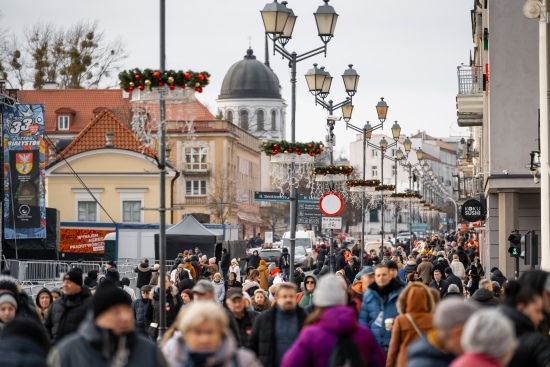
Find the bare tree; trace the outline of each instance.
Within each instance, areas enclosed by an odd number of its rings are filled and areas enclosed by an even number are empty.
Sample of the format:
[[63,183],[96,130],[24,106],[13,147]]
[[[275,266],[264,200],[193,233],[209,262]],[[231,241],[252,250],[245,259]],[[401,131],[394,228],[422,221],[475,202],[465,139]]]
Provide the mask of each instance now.
[[273,203],[269,206],[265,206],[260,207],[260,215],[265,225],[270,228],[273,233],[277,233],[277,228],[280,223],[284,222],[285,214],[289,213],[289,204]]
[[208,198],[211,212],[215,222],[221,224],[226,224],[230,217],[232,217],[237,212],[237,181],[234,174],[232,176],[230,169],[226,168],[217,171],[215,175],[211,178],[209,187]]

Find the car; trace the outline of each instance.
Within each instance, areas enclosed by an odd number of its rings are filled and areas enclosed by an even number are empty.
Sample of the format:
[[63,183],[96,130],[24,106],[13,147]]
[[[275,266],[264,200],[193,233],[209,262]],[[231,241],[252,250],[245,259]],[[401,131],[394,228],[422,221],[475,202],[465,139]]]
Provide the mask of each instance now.
[[[308,270],[312,268],[313,261],[312,256],[308,253],[304,247],[300,246],[296,246],[295,249],[294,267],[300,267],[305,270]],[[259,253],[260,258],[265,261],[269,264],[273,263],[278,265],[282,254],[282,248],[273,248],[269,249],[262,249]]]
[[273,240],[274,242],[278,242],[281,241],[281,236],[277,234],[273,234]]
[[[380,241],[375,241],[373,242],[367,242],[365,245],[365,249],[363,250],[367,253],[368,253],[372,250],[376,250],[375,251],[377,255],[380,251],[380,247],[381,243]],[[384,246],[385,246],[391,249],[394,247],[392,243],[387,241],[384,241]]]

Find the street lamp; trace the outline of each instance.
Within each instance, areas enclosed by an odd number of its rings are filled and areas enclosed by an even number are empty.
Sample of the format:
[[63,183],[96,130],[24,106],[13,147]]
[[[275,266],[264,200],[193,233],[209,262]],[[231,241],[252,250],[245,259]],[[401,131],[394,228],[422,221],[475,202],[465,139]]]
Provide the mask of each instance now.
[[[272,3],[268,3],[261,12],[266,35],[267,33],[274,42],[273,53],[278,52],[281,56],[289,61],[289,66],[291,69],[291,121],[290,125],[291,135],[290,143],[295,143],[296,121],[296,85],[297,63],[322,53],[326,55],[327,45],[334,35],[338,15],[332,6],[328,5],[329,0],[323,0],[324,4],[318,8],[314,15],[316,22],[319,36],[324,45],[317,48],[299,55],[295,52],[290,52],[286,50],[286,46],[292,37],[293,30],[297,19],[293,11],[287,8],[285,3],[280,4],[275,0]],[[292,276],[294,269],[297,205],[296,199],[297,195],[296,186],[290,184],[290,267],[289,272]],[[290,163],[290,176],[294,178],[295,172],[295,163]],[[316,93],[323,92],[322,88],[323,84],[317,85],[318,79],[314,86]],[[277,45],[278,42],[281,46]]]
[[[344,121],[350,122],[353,110],[352,98],[357,91],[359,76],[357,72],[352,68],[353,64],[349,64],[349,69],[345,70],[342,76],[346,92],[350,96],[340,103],[334,104],[332,100],[325,102],[324,99],[329,95],[332,78],[328,72],[324,70],[324,66],[317,70],[317,64],[314,64],[314,68],[309,70],[305,75],[309,90],[315,97],[315,103],[320,105],[327,110],[331,117],[336,109],[341,108]],[[333,154],[335,141],[334,132],[335,119],[327,119],[327,128],[328,132],[326,145],[330,154],[330,165],[334,166],[334,158]],[[330,229],[330,259],[329,266],[331,273],[333,270],[333,229]],[[329,188],[334,184],[331,180]],[[321,84],[320,90],[319,83]]]
[[377,103],[376,107],[378,115],[378,118],[382,124],[386,119],[387,113],[389,107],[386,102],[385,103],[383,96],[380,101]]

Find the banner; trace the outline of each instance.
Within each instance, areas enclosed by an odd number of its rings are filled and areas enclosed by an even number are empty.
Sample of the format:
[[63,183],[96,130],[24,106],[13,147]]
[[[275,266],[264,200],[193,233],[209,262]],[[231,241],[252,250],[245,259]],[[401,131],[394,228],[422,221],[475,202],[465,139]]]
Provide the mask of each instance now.
[[76,253],[99,254],[104,254],[104,250],[105,244],[104,239],[107,234],[115,231],[111,229],[106,230],[98,229],[61,228],[60,233],[60,245],[59,252],[66,253]]
[[45,176],[45,146],[43,142],[44,132],[44,105],[17,105],[9,107],[4,106],[2,117],[3,126],[4,172],[4,239],[19,239],[46,238]]

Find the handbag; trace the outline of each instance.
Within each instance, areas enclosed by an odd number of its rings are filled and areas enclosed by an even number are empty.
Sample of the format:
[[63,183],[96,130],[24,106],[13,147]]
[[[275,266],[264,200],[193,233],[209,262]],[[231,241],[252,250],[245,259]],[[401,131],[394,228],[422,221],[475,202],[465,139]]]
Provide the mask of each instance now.
[[408,319],[419,336],[421,339],[423,335],[422,333],[416,324],[413,320],[413,319],[410,314],[405,314],[405,315]]

